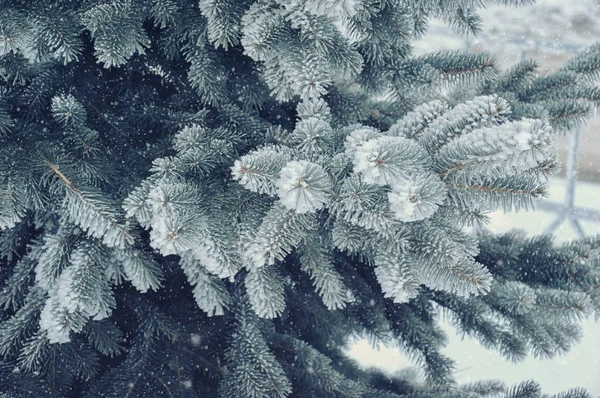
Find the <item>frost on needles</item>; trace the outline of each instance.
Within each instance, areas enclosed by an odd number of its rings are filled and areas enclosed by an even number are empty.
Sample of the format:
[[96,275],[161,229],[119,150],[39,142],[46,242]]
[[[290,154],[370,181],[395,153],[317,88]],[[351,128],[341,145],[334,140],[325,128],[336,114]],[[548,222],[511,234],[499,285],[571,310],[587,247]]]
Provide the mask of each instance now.
[[[384,293],[398,302],[405,302],[419,292],[413,287],[422,283],[431,288],[467,296],[489,291],[492,275],[474,260],[476,241],[457,242],[453,237],[473,220],[464,219],[462,224],[454,222],[454,214],[497,210],[529,209],[544,193],[545,179],[557,161],[553,149],[552,128],[544,121],[531,119],[509,121],[510,105],[498,96],[481,96],[452,108],[438,101],[421,105],[385,132],[366,126],[356,125],[335,130],[330,125],[330,110],[324,101],[307,99],[298,105],[301,118],[292,132],[275,145],[262,146],[235,160],[231,168],[232,178],[254,194],[257,212],[249,212],[237,225],[221,226],[220,236],[215,236],[209,225],[217,222],[203,198],[202,188],[185,176],[184,158],[194,147],[213,148],[211,134],[199,126],[187,127],[175,136],[174,146],[179,150],[177,156],[155,160],[157,172],[139,188],[147,191],[146,196],[130,196],[126,202],[126,211],[151,230],[152,245],[164,255],[176,254],[197,261],[216,277],[233,277],[240,267],[247,268],[246,290],[259,316],[274,317],[283,311],[284,301],[278,288],[277,263],[302,246],[316,243],[324,248],[310,248],[306,250],[340,250],[363,256],[373,262],[382,283],[387,275],[396,275],[397,286],[384,285]],[[329,308],[342,307],[352,297],[347,294],[341,278],[334,273],[313,273],[314,283],[326,286],[319,291]],[[346,237],[355,229],[361,230],[362,250],[354,250]],[[324,237],[304,243],[309,235],[326,233],[334,239],[320,243]],[[399,263],[374,260],[386,256],[404,259]],[[404,233],[403,246],[398,246],[397,233]],[[325,283],[318,278],[335,278],[335,283]],[[205,301],[200,308],[212,308]]]
[[[420,106],[385,132],[370,127],[358,125],[337,130],[321,128],[328,135],[311,133],[301,119],[295,129],[307,129],[304,135],[324,144],[317,150],[303,150],[307,144],[294,142],[295,130],[285,146],[265,146],[242,157],[232,168],[233,177],[249,190],[271,196],[276,199],[247,248],[246,266],[251,270],[272,264],[298,246],[307,224],[312,223],[323,207],[329,214],[325,224],[312,229],[328,229],[333,238],[330,250],[337,249],[369,258],[375,265],[385,295],[403,303],[418,293],[414,286],[423,283],[431,288],[467,296],[488,292],[492,281],[489,272],[474,260],[476,243],[457,242],[453,238],[468,222],[456,223],[453,215],[460,212],[523,209],[528,209],[543,195],[549,163],[556,163],[551,127],[542,121],[529,119],[510,121],[506,117],[510,111],[509,103],[496,96],[483,96],[451,108],[438,101]],[[320,101],[305,100],[299,107],[319,109],[323,113],[313,112],[310,118],[327,124],[329,111]],[[361,230],[358,246],[367,246],[356,251],[348,241],[350,232]],[[403,232],[404,245],[399,249],[397,238],[399,231]],[[375,260],[387,257],[404,259],[400,262]],[[389,286],[388,275],[395,275],[396,286]],[[418,123],[418,132],[410,128]],[[304,218],[306,224],[298,222],[297,218]]]
[[[501,74],[491,54],[445,51],[415,57],[411,42],[425,33],[429,18],[438,17],[463,34],[475,34],[484,27],[473,1],[258,0],[216,0],[0,1],[0,396],[103,397],[189,396],[234,398],[305,397],[489,397],[501,391],[506,398],[541,397],[540,386],[530,381],[509,389],[495,381],[456,386],[452,360],[443,355],[445,336],[437,322],[441,312],[460,330],[515,361],[530,355],[547,358],[567,351],[579,338],[579,321],[600,309],[599,242],[593,238],[558,247],[547,237],[528,239],[518,234],[492,235],[467,229],[484,225],[487,211],[530,210],[545,193],[546,177],[559,169],[552,141],[557,132],[579,126],[600,102],[600,45],[584,51],[553,74],[538,75],[536,62],[527,59]],[[374,343],[398,343],[424,373],[422,382],[362,369],[343,354],[350,336],[367,336]],[[560,398],[588,397],[585,391],[575,389]]]

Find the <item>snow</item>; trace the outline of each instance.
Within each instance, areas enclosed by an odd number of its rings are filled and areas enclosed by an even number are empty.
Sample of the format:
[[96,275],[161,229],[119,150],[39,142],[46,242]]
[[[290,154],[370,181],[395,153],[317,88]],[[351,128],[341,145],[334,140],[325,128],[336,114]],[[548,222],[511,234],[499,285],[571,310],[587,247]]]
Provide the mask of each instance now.
[[300,119],[308,119],[311,117],[316,117],[325,121],[328,122],[331,120],[331,112],[327,103],[321,97],[316,99],[306,99],[300,102],[297,107],[297,114]]
[[521,120],[479,129],[459,137],[451,142],[445,147],[441,149],[438,161],[445,167],[451,167],[457,163],[480,163],[492,161],[503,162],[503,172],[515,173],[530,169],[554,157],[554,135],[550,126],[538,120],[530,119]]
[[[512,213],[496,212],[491,214],[491,221],[490,226],[491,230],[497,233],[503,233],[515,228],[519,228],[524,230],[530,235],[536,235],[543,234],[556,218],[555,214],[539,211],[533,212],[524,212]],[[582,181],[578,181],[576,186],[575,205],[577,207],[593,209],[600,211],[600,203],[597,199],[600,195],[600,184]],[[565,203],[566,188],[566,179],[554,177],[549,179],[549,196],[548,201],[559,203]],[[576,232],[569,223],[564,223],[553,233],[558,242],[563,242],[578,238]],[[591,236],[600,234],[600,223],[595,222],[584,219],[580,221],[587,235]]]
[[[40,314],[40,328],[47,331],[47,336],[51,344],[52,343],[66,343],[70,341],[69,333],[69,329],[60,323],[61,315],[64,315],[65,310],[58,316],[54,309],[58,306],[55,297],[49,297],[46,302],[44,307]],[[60,310],[58,310],[59,314]]]
[[390,209],[394,212],[397,219],[401,221],[416,221],[425,217],[418,217],[417,206],[417,202],[419,198],[416,193],[416,185],[405,185],[407,186],[402,186],[395,192],[388,193],[388,199],[390,203]]
[[554,69],[565,61],[564,52],[574,52],[595,43],[600,35],[600,18],[593,17],[600,14],[600,3],[594,0],[565,1],[561,0],[538,0],[535,4],[521,7],[506,7],[502,5],[486,4],[486,8],[478,12],[483,20],[484,30],[476,37],[472,37],[466,40],[441,21],[437,20],[431,21],[428,32],[422,39],[416,42],[414,47],[417,55],[442,50],[461,50],[468,48],[478,51],[485,51],[495,54],[501,67],[505,68],[520,60],[523,55],[543,60],[544,66]]
[[398,136],[410,138],[415,138],[415,135],[421,132],[436,118],[448,110],[448,105],[444,102],[439,100],[435,100],[423,104],[417,107],[412,111],[408,113],[401,119],[391,126],[387,134],[391,136]]
[[74,267],[67,267],[61,274],[58,280],[57,294],[56,295],[59,306],[66,309],[70,312],[74,312],[83,309],[83,304],[80,299],[80,298],[75,295],[75,292],[72,291],[71,286],[73,282],[73,275]]
[[514,139],[516,144],[515,148],[520,151],[527,151],[531,149],[532,148],[533,140],[533,135],[529,132],[524,130],[515,135]]
[[191,333],[190,340],[191,344],[195,347],[199,347],[202,341],[202,339],[201,335],[194,333],[192,335]]
[[358,148],[364,146],[365,143],[370,140],[381,136],[381,133],[377,129],[370,127],[363,127],[355,130],[350,133],[346,138],[345,143],[346,153],[352,157]]
[[[542,65],[541,70],[554,70],[580,49],[594,44],[600,36],[600,2],[593,0],[566,1],[562,0],[537,0],[536,4],[522,7],[506,7],[502,5],[486,4],[486,9],[480,11],[485,31],[477,37],[467,40],[455,33],[441,21],[431,21],[428,34],[413,45],[417,55],[442,50],[463,50],[467,48],[477,51],[487,51],[497,55],[498,64],[503,69],[511,66],[526,56],[536,58]],[[553,394],[575,387],[584,387],[594,396],[600,396],[600,346],[597,341],[600,334],[600,323],[588,318],[582,322],[583,332],[582,341],[574,346],[569,353],[551,360],[538,360],[530,357],[521,363],[515,364],[504,359],[496,352],[485,349],[474,339],[459,337],[451,326],[446,323],[441,324],[450,339],[444,353],[458,362],[456,376],[460,383],[464,383],[487,379],[499,379],[510,385],[527,380],[536,380],[541,384],[544,393]],[[391,373],[414,365],[398,347],[384,347],[372,348],[367,339],[356,339],[347,353],[365,366],[375,366]],[[502,233],[518,227],[526,230],[529,235],[543,234],[557,215],[538,211],[534,212],[504,213],[492,213],[490,228],[495,232]],[[600,210],[600,184],[578,182],[575,205]],[[580,167],[597,178],[598,146],[596,130],[592,128],[588,143],[582,147],[581,154],[588,158],[580,162]],[[549,186],[550,200],[564,203],[566,184],[564,179],[552,178]],[[570,223],[564,223],[553,233],[558,241],[567,241],[577,236]],[[588,236],[600,234],[600,223],[586,220],[579,220]],[[527,150],[529,137],[524,133],[515,137],[516,148]]]
[[412,179],[402,179],[398,178],[391,186],[393,191],[388,193],[388,200],[390,204],[390,208],[395,214],[395,216],[398,220],[407,222],[416,221],[423,219],[430,215],[421,213],[418,206],[421,199],[419,193],[420,186]]
[[196,245],[193,246],[191,251],[194,258],[200,261],[201,264],[205,267],[208,272],[221,278],[233,278],[235,270],[231,267],[225,266],[227,260],[219,257],[219,253],[215,242],[211,239],[209,234],[201,234]]
[[[459,383],[467,383],[482,380],[500,380],[511,385],[528,380],[536,380],[541,384],[544,393],[555,394],[571,388],[580,387],[586,388],[593,396],[600,396],[600,346],[597,341],[600,334],[600,323],[591,318],[582,321],[583,339],[565,355],[549,360],[543,360],[530,357],[519,363],[512,363],[496,352],[485,348],[475,339],[467,337],[463,338],[458,335],[453,327],[446,321],[440,323],[449,338],[449,344],[442,352],[456,361],[456,378]],[[393,373],[405,368],[415,366],[401,350],[395,346],[372,348],[367,339],[357,339],[351,342],[347,354],[358,361],[364,366],[375,366],[389,373]],[[497,212],[491,214],[491,221],[489,227],[494,233],[502,233],[517,228],[524,229],[530,236],[542,234],[555,219],[555,214],[540,211],[511,213]],[[600,184],[578,182],[575,205],[600,211],[600,203],[597,199],[600,195]],[[566,180],[559,178],[550,178],[548,201],[563,203],[566,190]],[[555,231],[555,236],[558,242],[571,240],[577,238],[575,231],[567,222]],[[590,236],[600,234],[600,223],[580,220],[585,232]]]
[[369,184],[385,185],[393,183],[396,178],[400,176],[406,176],[412,173],[420,171],[425,166],[427,159],[427,155],[424,149],[413,140],[408,139],[401,137],[391,137],[385,136],[367,141],[360,146],[356,147],[353,160],[354,172],[362,174],[363,181]]
[[[469,101],[456,105],[453,109],[443,114],[439,117],[432,121],[428,128],[418,137],[418,141],[427,148],[430,152],[435,150],[444,145],[454,135],[462,132],[463,137],[469,132],[477,128],[490,125],[490,118],[497,119],[509,111],[510,107],[506,100],[495,95],[488,96],[478,96]],[[493,108],[497,113],[491,112]]]
[[322,15],[330,18],[339,17],[353,17],[357,12],[361,2],[354,0],[310,0],[305,3],[305,9],[310,12],[316,15]]
[[152,225],[152,229],[150,233],[150,243],[153,248],[160,250],[161,254],[165,256],[175,254],[179,254],[174,243],[179,235],[177,230],[168,226],[165,220],[160,220],[154,219]]
[[248,166],[243,163],[244,158],[240,159],[236,159],[233,166],[231,167],[232,177],[234,180],[239,181],[241,185],[250,190],[254,192],[259,192],[259,185],[253,180],[249,178],[247,170],[248,170]]
[[418,295],[419,291],[419,287],[415,277],[408,274],[406,263],[393,264],[385,263],[375,267],[375,273],[385,297],[392,298],[395,303],[406,303],[412,298]]
[[321,166],[304,160],[288,162],[280,172],[280,177],[277,184],[278,188],[278,193],[281,203],[286,207],[294,210],[298,213],[307,213],[314,212],[322,208],[328,198],[322,188],[327,188],[327,176]]
[[380,171],[378,167],[376,155],[379,151],[379,143],[375,140],[371,140],[364,142],[356,148],[353,161],[354,167],[354,171],[358,173],[363,173],[365,182],[372,183],[379,181]]
[[240,159],[235,161],[231,169],[232,173],[232,178],[237,181],[245,188],[253,192],[275,196],[276,192],[275,180],[279,171],[291,157],[290,150],[283,147],[268,146],[260,148],[245,155]]

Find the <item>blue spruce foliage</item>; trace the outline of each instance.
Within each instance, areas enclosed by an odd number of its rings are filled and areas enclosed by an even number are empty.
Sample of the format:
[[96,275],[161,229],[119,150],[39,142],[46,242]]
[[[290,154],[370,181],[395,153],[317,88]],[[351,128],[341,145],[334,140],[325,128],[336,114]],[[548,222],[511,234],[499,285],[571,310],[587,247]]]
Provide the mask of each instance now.
[[[444,313],[460,331],[516,362],[530,355],[546,359],[565,352],[581,338],[580,320],[600,313],[600,241],[594,238],[557,246],[549,236],[528,238],[516,232],[495,236],[483,231],[488,212],[530,210],[546,193],[548,177],[560,167],[553,145],[557,132],[580,126],[599,104],[600,46],[593,46],[550,75],[539,75],[536,63],[527,59],[506,72],[499,71],[491,53],[440,52],[415,57],[411,42],[426,33],[429,18],[440,18],[459,32],[473,35],[485,27],[476,12],[484,3],[465,0],[423,1],[309,0],[52,0],[46,1],[0,0],[0,397],[211,397],[236,398],[333,397],[425,398],[494,397],[546,397],[534,381],[510,387],[493,380],[458,386],[454,379],[454,362],[441,352],[447,340],[437,321]],[[425,376],[421,381],[407,373],[392,377],[372,369],[363,369],[344,354],[349,337],[366,336],[374,343],[397,343],[419,366]],[[556,396],[562,398],[591,397],[585,390],[575,389]],[[519,6],[521,0],[502,0],[506,5]]]

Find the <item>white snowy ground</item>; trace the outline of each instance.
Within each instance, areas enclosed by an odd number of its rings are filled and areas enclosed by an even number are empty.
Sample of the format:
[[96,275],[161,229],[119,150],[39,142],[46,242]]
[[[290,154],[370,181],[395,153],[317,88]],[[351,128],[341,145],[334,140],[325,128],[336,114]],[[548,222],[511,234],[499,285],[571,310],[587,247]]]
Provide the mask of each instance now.
[[[508,384],[534,379],[540,383],[545,393],[557,393],[575,387],[584,387],[594,395],[600,397],[600,321],[596,322],[591,318],[583,322],[583,339],[568,354],[549,360],[527,359],[521,363],[515,364],[504,359],[496,352],[485,349],[474,339],[469,338],[461,339],[450,325],[442,324],[449,337],[449,343],[444,352],[456,361],[456,376],[459,383],[490,379],[501,380]],[[372,348],[365,339],[354,342],[349,351],[349,355],[365,366],[375,366],[391,373],[413,365],[398,348],[388,347]],[[524,229],[530,235],[541,234],[555,218],[554,214],[537,211],[536,212],[502,213],[493,213],[489,227],[492,231],[501,233],[516,228]],[[600,184],[578,182],[576,194],[576,205],[600,211]],[[564,179],[555,179],[550,182],[550,196],[548,200],[563,202],[566,184]],[[564,224],[554,233],[558,241],[565,241],[578,237],[569,224]],[[600,235],[600,223],[581,221],[587,235]]]
[[[525,56],[538,60],[544,70],[553,71],[580,49],[600,41],[600,0],[538,0],[535,5],[513,8],[492,5],[480,13],[484,23],[484,30],[480,36],[467,41],[440,22],[432,22],[427,35],[415,44],[415,52],[419,54],[442,50],[461,50],[468,48],[474,51],[488,51],[497,55],[499,66],[503,69],[511,66]],[[521,363],[514,364],[505,360],[496,352],[485,350],[476,340],[468,338],[462,340],[448,324],[443,325],[449,337],[449,343],[444,352],[457,362],[456,377],[460,383],[486,379],[499,379],[510,385],[529,379],[537,380],[542,386],[545,393],[556,393],[574,387],[584,387],[595,396],[600,397],[600,323],[590,319],[583,323],[583,340],[566,355],[549,360],[538,360],[530,358]],[[377,366],[391,373],[414,365],[396,348],[373,349],[365,339],[355,342],[348,353],[366,366]],[[494,232],[504,232],[514,228],[525,229],[530,235],[541,234],[555,218],[553,214],[538,212],[522,213],[497,213],[493,215],[490,227]],[[582,145],[579,167],[595,180],[600,178],[600,130],[600,124],[593,121],[582,132]],[[594,184],[579,182],[577,186],[576,205],[600,210],[600,184]],[[550,200],[562,202],[566,185],[564,180],[556,179],[550,183]],[[555,233],[558,240],[568,240],[577,237],[570,225],[565,223]],[[600,234],[600,223],[588,222],[583,219],[581,223],[587,235]]]

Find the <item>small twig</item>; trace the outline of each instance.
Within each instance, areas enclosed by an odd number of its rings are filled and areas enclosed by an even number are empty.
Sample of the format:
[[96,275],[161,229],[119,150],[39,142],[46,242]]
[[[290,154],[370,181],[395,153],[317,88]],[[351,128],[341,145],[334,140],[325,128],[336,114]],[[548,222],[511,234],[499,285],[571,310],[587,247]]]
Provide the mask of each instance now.
[[539,194],[537,188],[533,190],[515,190],[508,188],[496,188],[478,185],[469,186],[465,185],[454,185],[453,187],[454,189],[469,190],[483,191],[504,193],[517,194],[521,194],[530,195],[534,196]]
[[59,165],[51,163],[50,162],[50,167],[69,187],[73,188],[73,184],[72,183],[59,169]]

